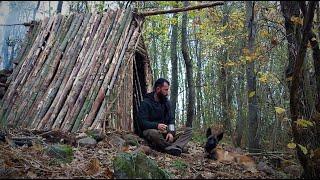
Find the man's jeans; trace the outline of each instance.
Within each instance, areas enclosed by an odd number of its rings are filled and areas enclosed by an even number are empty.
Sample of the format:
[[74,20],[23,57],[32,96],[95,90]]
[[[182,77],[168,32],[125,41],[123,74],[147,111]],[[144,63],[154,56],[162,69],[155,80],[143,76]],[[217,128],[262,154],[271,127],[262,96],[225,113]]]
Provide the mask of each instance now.
[[143,131],[143,134],[145,138],[151,145],[154,148],[161,151],[170,149],[172,147],[177,147],[181,149],[181,151],[190,140],[192,136],[192,128],[188,127],[186,127],[183,133],[175,136],[173,141],[172,143],[168,142],[165,140],[166,136],[166,134],[161,133],[159,130],[155,129],[148,129]]

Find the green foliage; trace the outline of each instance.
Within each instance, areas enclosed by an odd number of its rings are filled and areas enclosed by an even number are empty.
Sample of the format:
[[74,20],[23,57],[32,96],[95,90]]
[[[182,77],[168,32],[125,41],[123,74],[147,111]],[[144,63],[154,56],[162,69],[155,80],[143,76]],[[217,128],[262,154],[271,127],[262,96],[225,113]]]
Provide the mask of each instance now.
[[55,158],[55,160],[51,162],[56,163],[70,163],[73,159],[73,150],[71,146],[70,145],[60,144],[55,144],[48,146],[46,149],[47,154],[50,156]]
[[[247,146],[247,124],[246,120],[248,111],[247,98],[253,96],[258,98],[260,124],[258,130],[262,141],[269,142],[273,142],[275,122],[280,121],[279,126],[277,134],[278,140],[282,142],[284,148],[288,140],[290,128],[289,123],[289,117],[290,113],[280,113],[275,112],[284,109],[289,111],[289,93],[284,75],[288,57],[285,33],[283,30],[284,22],[281,10],[275,2],[256,2],[254,13],[256,22],[257,31],[255,35],[256,38],[252,52],[248,48],[248,31],[246,19],[246,10],[245,3],[232,1],[228,2],[227,6],[219,6],[197,10],[188,11],[188,24],[187,28],[188,34],[190,56],[194,65],[201,75],[201,83],[196,81],[197,72],[194,73],[194,81],[201,85],[199,89],[202,94],[201,101],[197,99],[197,103],[201,102],[200,112],[196,115],[201,127],[214,123],[224,121],[221,118],[223,108],[220,95],[226,82],[221,82],[221,68],[224,68],[227,74],[226,81],[231,82],[231,87],[227,88],[227,94],[231,94],[230,107],[228,111],[233,130],[241,116],[244,125],[242,141]],[[177,13],[177,20],[173,19],[171,14],[159,15],[147,17],[144,26],[144,32],[146,43],[151,60],[153,70],[157,75],[166,74],[169,79],[171,78],[170,59],[170,39],[171,25],[178,24],[178,40],[179,78],[179,105],[176,116],[179,122],[184,122],[186,117],[186,86],[185,69],[181,52],[180,42],[181,38],[181,30],[180,26],[182,13]],[[255,65],[256,85],[256,91],[252,92],[247,92],[246,72],[247,64],[253,61]],[[165,2],[155,1],[145,3],[154,9],[170,9],[174,7],[174,2]],[[206,141],[205,137],[200,134],[194,134],[193,140],[202,143]],[[299,121],[299,127],[304,128],[311,125],[304,121]],[[198,68],[197,59],[200,58],[202,67]],[[300,24],[300,19],[293,17],[293,21]],[[201,43],[201,47],[196,47],[196,41]],[[152,43],[156,44],[157,49],[152,49]],[[200,3],[191,1],[191,6]],[[179,7],[183,7],[183,2],[179,2]],[[279,106],[283,109],[274,109]],[[165,70],[163,65],[167,65]],[[243,101],[241,105],[239,101]]]
[[104,10],[104,1],[100,1],[96,4],[94,4],[95,8],[96,8],[97,12],[102,13]]
[[185,170],[188,166],[188,164],[183,161],[179,159],[175,160],[172,164],[172,168],[173,167],[180,170],[180,171]]
[[113,163],[114,171],[114,175],[116,179],[126,179],[130,178],[137,179],[143,178],[141,179],[167,179],[171,176],[167,171],[162,169],[158,166],[154,160],[152,160],[142,153],[136,153],[132,154],[128,153],[120,153],[114,158]]
[[204,133],[198,132],[193,132],[192,139],[192,140],[201,144],[204,144],[205,143],[207,139]]

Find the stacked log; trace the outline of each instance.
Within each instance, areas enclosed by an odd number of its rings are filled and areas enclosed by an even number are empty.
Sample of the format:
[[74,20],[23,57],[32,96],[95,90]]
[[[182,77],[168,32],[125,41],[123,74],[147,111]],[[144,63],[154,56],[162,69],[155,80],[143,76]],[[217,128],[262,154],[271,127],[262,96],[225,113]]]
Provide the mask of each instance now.
[[109,10],[101,14],[73,14],[69,16],[57,15],[43,20],[37,24],[33,25],[17,59],[18,65],[8,80],[9,86],[3,99],[0,113],[2,126],[31,128],[40,130],[60,129],[64,131],[83,131],[89,128],[100,128],[112,114],[111,110],[124,108],[124,115],[118,117],[125,121],[117,125],[129,130],[133,127],[125,123],[132,123],[132,118],[130,114],[133,104],[132,94],[133,88],[133,66],[134,56],[141,37],[141,21],[135,17],[130,9],[119,9],[117,10]]

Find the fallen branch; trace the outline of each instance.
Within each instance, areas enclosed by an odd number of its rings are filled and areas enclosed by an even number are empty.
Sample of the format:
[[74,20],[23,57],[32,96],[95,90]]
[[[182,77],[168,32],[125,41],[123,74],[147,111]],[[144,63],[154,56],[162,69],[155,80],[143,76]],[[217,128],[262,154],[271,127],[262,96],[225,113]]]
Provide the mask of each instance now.
[[282,154],[292,154],[288,152],[262,152],[260,153],[247,153],[250,155],[256,156],[263,155],[267,155]]
[[186,11],[198,9],[202,9],[204,8],[211,7],[219,5],[223,5],[224,3],[224,1],[215,1],[217,2],[202,4],[198,5],[189,7],[181,8],[174,8],[170,10],[160,10],[150,11],[138,13],[138,15],[143,16],[149,16],[162,14],[173,13],[181,12]]
[[34,24],[33,20],[32,22],[24,23],[8,24],[0,24],[0,26],[14,26],[21,25],[26,26],[30,26]]

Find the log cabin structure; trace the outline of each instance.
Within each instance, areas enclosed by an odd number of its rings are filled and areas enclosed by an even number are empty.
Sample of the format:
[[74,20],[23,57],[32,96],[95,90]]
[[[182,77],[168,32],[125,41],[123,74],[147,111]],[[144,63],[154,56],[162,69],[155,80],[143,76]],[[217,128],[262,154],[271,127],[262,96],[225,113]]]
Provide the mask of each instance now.
[[80,132],[90,129],[110,127],[130,131],[134,131],[134,118],[136,118],[137,111],[144,94],[152,89],[152,75],[149,59],[142,35],[143,18],[129,8],[113,10],[109,9],[105,12],[96,14],[72,14],[67,16],[59,14],[31,24],[23,45],[16,59],[17,65],[7,81],[8,87],[1,102],[0,111],[0,123],[2,127],[26,128],[38,130],[46,130],[57,129],[68,132]]

